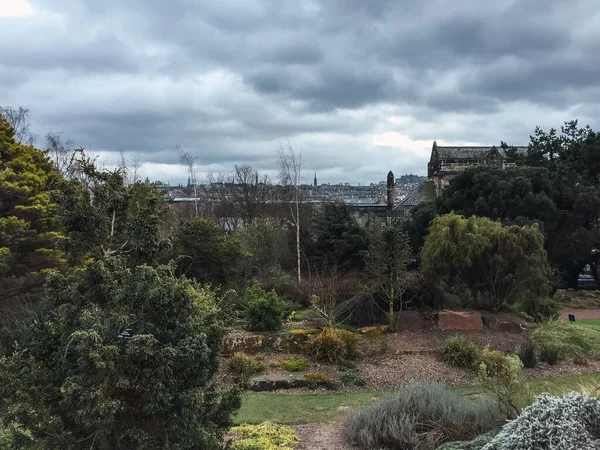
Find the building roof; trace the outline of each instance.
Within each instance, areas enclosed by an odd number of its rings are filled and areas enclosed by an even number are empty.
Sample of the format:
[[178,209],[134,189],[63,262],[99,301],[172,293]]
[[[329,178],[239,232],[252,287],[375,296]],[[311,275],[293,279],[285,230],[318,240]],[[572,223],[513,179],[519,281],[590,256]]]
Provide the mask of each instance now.
[[[481,160],[486,158],[492,151],[497,151],[502,158],[508,157],[505,149],[495,146],[438,146],[436,142],[434,142],[432,153],[435,152],[440,159],[453,160]],[[518,155],[525,156],[528,151],[528,147],[525,146],[511,147],[516,149]]]
[[431,181],[427,181],[420,184],[407,195],[396,207],[412,207],[417,205],[426,201],[431,201],[435,199],[436,195],[435,184]]

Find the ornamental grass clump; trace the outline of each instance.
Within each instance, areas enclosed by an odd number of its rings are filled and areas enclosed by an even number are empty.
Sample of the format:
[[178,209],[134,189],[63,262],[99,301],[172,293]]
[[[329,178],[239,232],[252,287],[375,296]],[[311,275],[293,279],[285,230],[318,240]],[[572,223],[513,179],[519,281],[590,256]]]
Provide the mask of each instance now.
[[443,361],[451,365],[468,369],[474,369],[477,365],[481,350],[479,346],[465,337],[463,336],[454,336],[444,341],[439,350]]
[[446,441],[469,440],[496,427],[500,416],[495,404],[487,399],[473,400],[450,393],[444,385],[434,382],[411,382],[408,386],[393,396],[370,406],[351,416],[344,428],[344,436],[347,442],[369,449],[420,450],[433,450]]
[[310,350],[316,359],[332,363],[337,363],[343,360],[358,358],[358,346],[360,338],[357,334],[344,330],[333,328],[324,328],[319,335],[313,338],[310,342]]
[[492,441],[484,447],[484,450],[526,450],[533,449],[556,450],[595,450],[600,448],[600,400],[594,397],[573,393],[560,397],[544,394],[540,395],[533,404],[523,410],[522,414],[516,419],[506,424]]

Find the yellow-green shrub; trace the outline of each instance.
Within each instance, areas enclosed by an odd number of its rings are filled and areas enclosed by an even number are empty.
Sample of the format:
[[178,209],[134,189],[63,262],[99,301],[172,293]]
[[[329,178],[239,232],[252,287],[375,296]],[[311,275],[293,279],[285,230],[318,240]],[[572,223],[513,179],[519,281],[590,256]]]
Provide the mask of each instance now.
[[317,359],[329,362],[334,363],[347,359],[355,359],[358,355],[358,345],[360,337],[356,334],[348,331],[332,328],[324,328],[321,333],[310,341],[310,348],[312,353]]
[[290,372],[301,372],[307,370],[309,366],[309,361],[305,359],[293,357],[287,358],[281,358],[279,361],[279,366],[284,370]]
[[335,380],[327,375],[322,373],[310,373],[304,375],[304,379],[307,383],[307,386],[314,388],[322,386],[331,389],[335,389],[336,385]]
[[235,433],[239,433],[244,437],[231,445],[231,450],[292,450],[292,446],[298,442],[298,437],[292,428],[285,426],[276,425],[270,422],[266,422],[256,425],[252,425],[246,424],[232,428],[231,431]]
[[242,377],[248,377],[259,373],[265,370],[264,358],[260,356],[254,356],[241,352],[236,352],[231,358],[229,362],[229,370],[235,375]]

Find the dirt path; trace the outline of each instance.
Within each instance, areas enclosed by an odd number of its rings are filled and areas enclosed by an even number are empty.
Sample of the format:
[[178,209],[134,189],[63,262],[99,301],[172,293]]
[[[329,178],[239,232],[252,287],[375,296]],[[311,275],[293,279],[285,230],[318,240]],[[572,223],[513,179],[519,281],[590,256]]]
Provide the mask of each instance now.
[[300,439],[300,443],[295,448],[295,450],[350,450],[349,445],[344,442],[341,434],[342,422],[327,424],[311,424],[297,425],[293,426],[297,433]]
[[600,309],[565,309],[560,313],[560,318],[564,320],[568,320],[568,315],[573,314],[576,320],[579,319],[600,319]]

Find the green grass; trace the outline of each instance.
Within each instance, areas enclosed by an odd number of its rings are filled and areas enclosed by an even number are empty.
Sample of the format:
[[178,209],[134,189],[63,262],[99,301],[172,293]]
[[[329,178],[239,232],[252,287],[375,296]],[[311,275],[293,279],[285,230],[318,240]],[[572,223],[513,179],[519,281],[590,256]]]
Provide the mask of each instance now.
[[[356,391],[318,394],[277,394],[246,392],[243,396],[242,406],[235,420],[236,423],[260,423],[267,420],[282,424],[323,423],[331,422],[344,416],[348,410],[364,407],[393,393],[392,391]],[[527,381],[534,394],[545,392],[559,394],[575,390],[581,382],[600,385],[600,373],[572,376],[549,379],[540,379]],[[475,396],[484,394],[483,388],[477,386],[451,387],[454,394]]]
[[580,320],[576,320],[575,324],[579,326],[583,327],[597,331],[600,331],[600,319],[584,319]]

